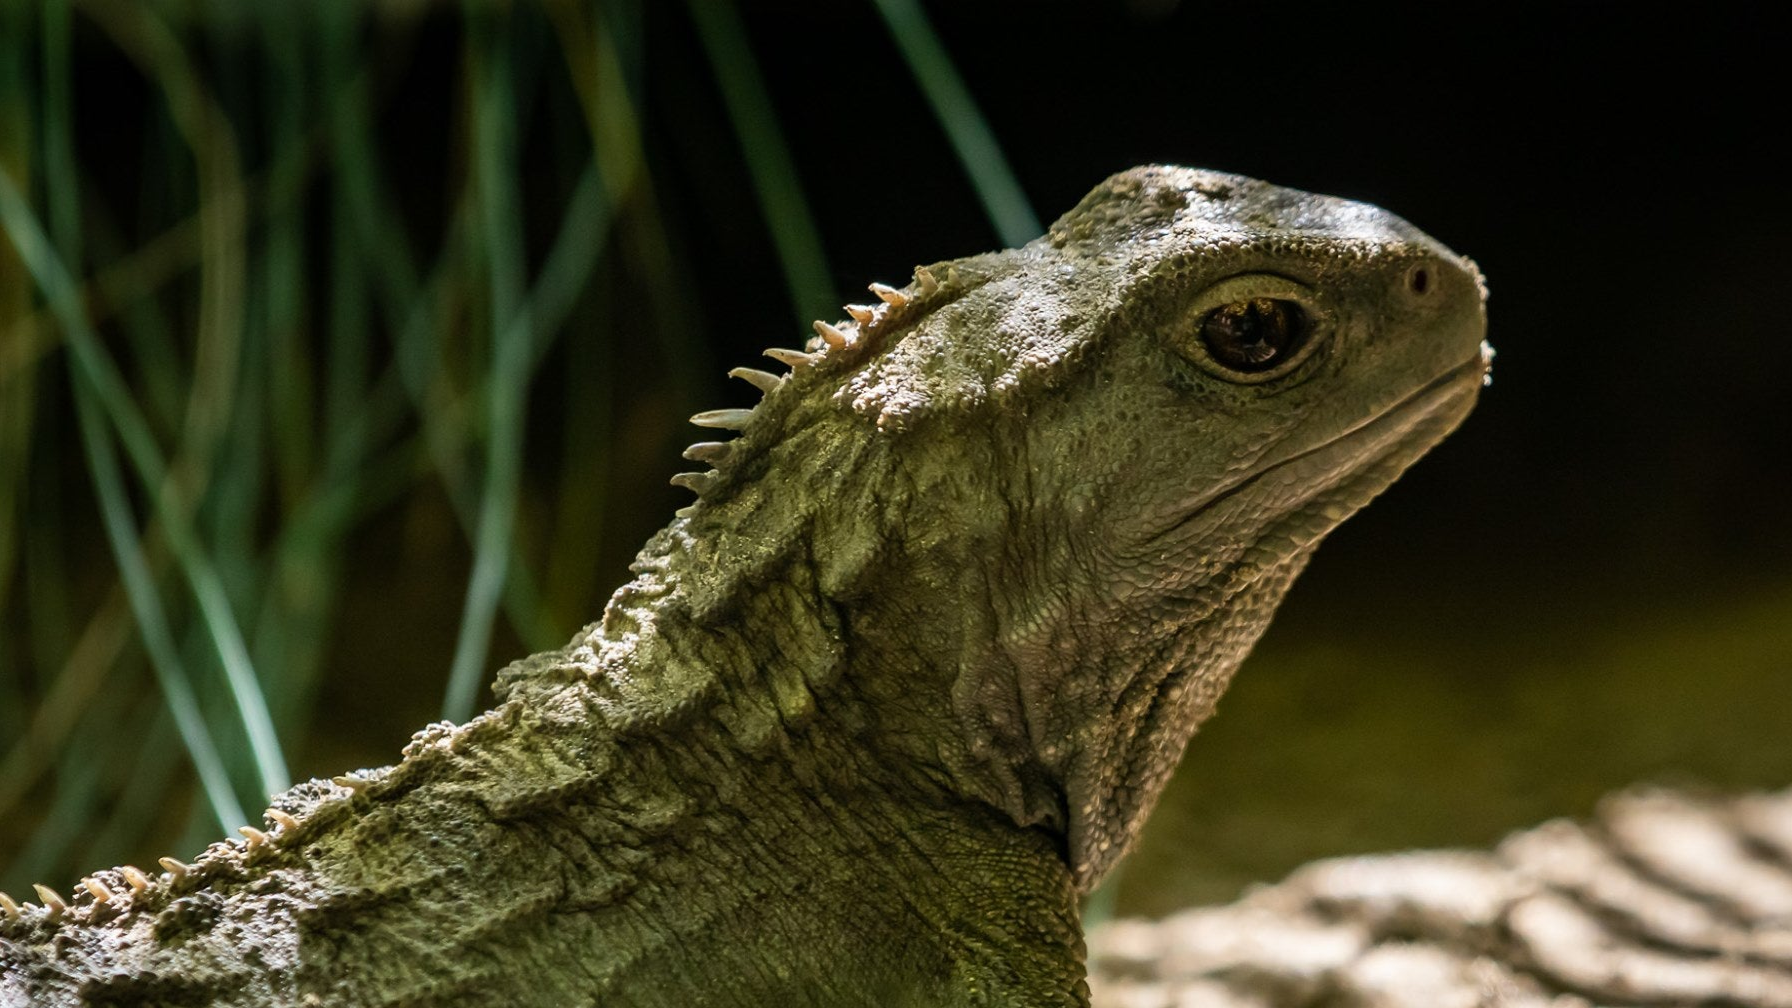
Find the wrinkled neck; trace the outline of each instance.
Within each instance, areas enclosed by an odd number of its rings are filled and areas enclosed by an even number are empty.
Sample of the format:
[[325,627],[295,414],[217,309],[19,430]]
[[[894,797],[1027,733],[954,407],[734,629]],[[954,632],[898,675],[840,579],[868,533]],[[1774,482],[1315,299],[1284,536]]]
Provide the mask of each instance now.
[[[727,878],[665,893],[664,911],[645,916],[673,928],[655,939],[685,949],[723,975],[753,975],[753,962],[793,963],[796,974],[824,976],[841,962],[854,964],[829,1003],[910,1003],[870,992],[916,991],[919,1003],[953,1003],[948,992],[983,988],[1024,960],[1030,975],[1049,978],[1039,1003],[1076,1004],[1081,968],[1075,893],[1058,830],[1024,827],[967,787],[968,752],[951,715],[950,679],[941,664],[940,614],[898,604],[912,592],[831,594],[807,551],[794,551],[737,584],[724,602],[689,554],[675,549],[643,561],[640,578],[617,595],[603,621],[561,655],[576,655],[618,769],[666,794],[631,798],[630,805],[657,811],[649,818],[676,842],[655,849],[654,874],[710,871],[719,853],[728,856]],[[794,987],[756,991],[765,1003],[790,1003]],[[771,955],[762,945],[792,933],[810,936]],[[726,836],[709,847],[689,838]],[[615,990],[634,997],[632,979]],[[642,889],[635,902],[661,899]]]
[[592,683],[610,727],[622,734],[655,733],[697,716],[733,733],[748,751],[758,751],[778,733],[805,732],[839,710],[822,710],[816,701],[832,692],[845,665],[842,617],[819,595],[813,569],[794,551],[749,569],[721,562],[711,548],[682,534],[676,525],[658,535],[636,565],[638,577],[615,594],[601,622],[585,634]]
[[[933,805],[962,804],[993,808],[1019,828],[1042,828],[1061,839],[1065,816],[1062,794],[1040,761],[1022,704],[1022,670],[994,642],[1004,637],[996,584],[986,583],[983,569],[896,534],[866,532],[855,563],[844,562],[845,550],[803,546],[781,550],[703,541],[674,527],[661,534],[637,564],[638,578],[620,591],[582,645],[605,720],[620,735],[719,731],[722,744],[758,757],[784,750],[797,738],[822,738],[840,749],[825,771],[844,776],[833,784],[849,790],[864,780]],[[717,551],[729,549],[758,559],[752,568],[719,562]],[[826,532],[792,538],[793,543],[829,543]],[[873,517],[861,510],[854,519],[864,525]]]

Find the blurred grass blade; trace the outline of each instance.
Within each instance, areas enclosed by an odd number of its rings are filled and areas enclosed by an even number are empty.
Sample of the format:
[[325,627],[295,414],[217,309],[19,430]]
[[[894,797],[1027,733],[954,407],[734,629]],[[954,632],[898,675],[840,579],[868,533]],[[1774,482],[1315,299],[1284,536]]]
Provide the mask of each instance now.
[[917,0],[873,0],[876,7],[967,173],[1002,243],[1015,248],[1040,235],[1043,230],[1000,147]]
[[112,443],[103,428],[94,399],[96,392],[85,375],[76,373],[75,398],[83,444],[98,495],[103,523],[156,677],[221,829],[227,833],[249,821],[232,791],[228,775],[200,709],[192,684],[181,662],[129,511]]
[[[132,848],[147,826],[167,816],[171,787],[181,762],[174,758],[179,742],[166,708],[139,703],[130,715],[137,724],[148,726],[133,734],[140,743],[136,753],[128,755],[130,769],[122,785],[117,787],[115,800],[106,804],[96,819],[103,824],[96,832],[90,828],[80,836],[81,853],[74,859],[77,864],[116,864],[130,859]],[[144,700],[154,701],[153,694]]]
[[486,664],[493,624],[510,563],[517,491],[521,468],[523,415],[534,338],[523,300],[522,267],[525,259],[520,223],[520,203],[512,126],[515,108],[510,69],[510,35],[500,29],[470,43],[474,82],[472,105],[475,196],[480,207],[480,237],[489,278],[491,353],[487,402],[486,454],[474,544],[474,563],[464,601],[454,656],[442,708],[444,718],[459,723],[472,715]]
[[687,0],[687,5],[715,75],[733,128],[740,142],[761,209],[779,257],[793,309],[802,325],[812,318],[831,317],[835,312],[833,286],[820,235],[798,181],[798,176],[763,81],[746,41],[746,33],[731,0]]
[[713,364],[712,348],[692,334],[704,331],[705,299],[692,289],[684,263],[674,254],[652,175],[648,172],[637,86],[631,89],[629,66],[637,62],[640,46],[628,47],[639,38],[640,4],[610,0],[589,7],[571,3],[547,5],[545,12],[552,20],[569,73],[569,82],[583,112],[596,164],[601,173],[617,232],[612,241],[631,264],[630,274],[638,278],[657,327],[653,346],[658,352],[659,373],[673,393],[693,402]]
[[524,308],[534,331],[534,344],[530,365],[531,371],[539,367],[585,284],[591,277],[605,248],[611,221],[610,210],[600,170],[593,160],[583,170],[569,200],[555,241],[547,255]]
[[179,37],[162,18],[156,4],[89,4],[84,11],[158,88],[169,121],[192,157],[201,245],[191,376],[178,469],[183,491],[195,498],[208,483],[230,422],[242,347],[245,197],[234,131]]
[[81,716],[109,682],[132,629],[125,594],[116,586],[91,618],[80,639],[49,681],[26,725],[11,736],[10,747],[0,759],[0,821],[4,821],[35,784],[55,753],[64,749]]
[[[9,369],[0,360],[0,613],[7,609],[22,548],[33,427],[40,413],[34,368]],[[31,49],[31,13],[20,5],[0,5],[0,139],[0,169],[27,181],[32,167],[31,110],[36,101],[28,72]],[[31,342],[33,290],[11,247],[0,244],[0,358],[11,357],[14,347]],[[0,675],[0,738],[16,735],[25,723],[26,682]],[[0,670],[24,662],[25,641],[0,633]],[[66,13],[49,3],[44,12],[47,35],[66,24]]]
[[[557,646],[589,616],[584,603],[598,567],[604,516],[603,472],[609,455],[598,438],[594,443],[583,440],[606,426],[614,379],[608,367],[606,327],[599,324],[586,332],[584,338],[565,341],[564,376],[572,394],[563,394],[563,466],[549,534],[556,545],[549,553],[543,578],[541,618],[559,637],[544,646]],[[558,235],[530,295],[528,312],[538,332],[532,372],[539,369],[546,351],[572,311],[580,293],[593,278],[611,232],[610,209],[595,157],[584,169],[569,200]]]
[[[171,459],[145,467],[141,457],[133,456],[170,548],[197,601],[201,618],[195,634],[216,657],[249,744],[249,766],[256,789],[266,795],[285,788],[290,781],[263,689],[233,610],[226,579],[250,596],[258,582],[251,539],[261,491],[260,468],[242,461],[218,469],[224,453],[233,449],[252,458],[259,438],[254,402],[237,409],[243,347],[258,335],[243,328],[246,199],[234,131],[183,42],[155,9],[114,5],[86,12],[156,86],[165,115],[153,121],[170,126],[192,160],[199,237],[196,312],[189,374],[169,339],[171,331],[153,299],[138,299],[122,315],[148,387],[184,391],[182,439]],[[76,265],[79,211],[73,170],[45,181],[59,248]],[[73,153],[68,133],[76,117],[67,101],[46,119],[46,152],[57,152],[72,165]],[[103,355],[83,352],[83,342],[99,347],[84,316],[58,307],[52,297],[52,311],[62,318],[78,362]],[[238,780],[245,778],[241,748],[232,744],[223,754]],[[223,729],[225,722],[213,714],[212,728]],[[151,167],[170,163],[152,158]]]
[[[423,280],[401,219],[389,212],[397,200],[383,178],[366,74],[355,69],[359,31],[354,7],[339,4],[326,9],[325,91],[332,136],[334,190],[339,220],[353,238],[350,247],[360,252],[359,267],[372,279],[390,331],[397,333],[394,365],[424,434],[422,440],[469,542],[478,548],[479,494],[462,460],[468,433],[463,400],[482,396],[489,404],[491,391],[480,380],[464,395],[450,386],[441,332],[454,328],[454,300],[471,281],[463,254],[469,214],[480,210],[480,200],[459,200],[441,243],[442,252],[429,277]],[[546,625],[538,593],[513,548],[501,586],[505,613],[524,640],[537,650],[560,642]],[[576,282],[567,290],[569,270],[589,272],[602,243],[597,235],[583,235],[589,246],[570,255],[550,255],[538,293],[552,296],[553,310],[564,314],[577,292]],[[599,222],[607,220],[607,203],[601,191],[582,205],[598,207]],[[529,371],[547,350],[546,339],[532,339]],[[348,471],[335,469],[335,462],[360,456],[332,455],[332,478],[350,478]]]
[[[92,822],[104,789],[107,763],[135,738],[133,733],[101,728],[129,716],[122,694],[107,694],[82,711],[81,727],[89,737],[88,745],[61,753],[57,761],[56,787],[51,794],[40,823],[8,867],[12,872],[34,878],[52,877],[63,854],[76,843]],[[10,981],[10,972],[0,976]]]
[[220,580],[197,543],[183,507],[177,501],[161,455],[124,382],[81,313],[73,280],[52,251],[50,244],[8,173],[0,170],[0,222],[64,328],[76,375],[116,430],[154,504],[155,512],[194,594],[213,647],[221,663],[249,741],[259,781],[269,795],[285,789],[290,781],[266,704]]

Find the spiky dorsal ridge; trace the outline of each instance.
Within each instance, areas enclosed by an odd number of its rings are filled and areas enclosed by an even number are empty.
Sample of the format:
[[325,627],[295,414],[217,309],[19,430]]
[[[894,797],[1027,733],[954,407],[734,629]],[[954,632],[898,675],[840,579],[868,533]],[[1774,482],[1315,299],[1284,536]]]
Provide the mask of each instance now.
[[838,382],[842,375],[865,362],[950,297],[958,282],[950,266],[943,267],[945,282],[935,275],[937,267],[917,266],[911,284],[901,289],[874,282],[868,288],[877,299],[876,304],[844,306],[850,319],[835,323],[818,320],[814,323],[815,334],[803,349],[770,348],[764,354],[793,369],[784,377],[744,366],[730,370],[729,375],[749,382],[764,395],[760,403],[749,409],[732,408],[706,411],[690,417],[693,424],[706,428],[738,431],[741,436],[731,441],[698,441],[684,451],[684,458],[713,466],[709,471],[677,473],[669,482],[694,491],[699,501],[676,512],[681,519],[695,516],[702,505],[720,500],[746,464],[780,439],[796,404],[822,382]]
[[[242,880],[351,815],[369,799],[408,789],[424,779],[434,763],[471,744],[485,731],[499,729],[509,707],[503,706],[459,727],[443,721],[418,730],[395,766],[302,783],[283,795],[264,813],[265,827],[242,825],[236,836],[210,844],[191,864],[168,856],[158,860],[162,871],[154,876],[130,865],[99,871],[83,879],[69,898],[44,884],[33,886],[40,903],[21,903],[0,892],[0,934],[38,927],[54,929],[69,924],[100,924],[131,913],[161,913],[180,898],[208,886]],[[755,386],[764,396],[756,407],[706,411],[691,418],[699,427],[740,432],[734,440],[697,442],[684,451],[685,458],[715,466],[708,471],[676,474],[670,481],[695,491],[699,503],[677,512],[687,520],[702,507],[723,501],[739,473],[788,435],[796,409],[819,388],[831,388],[956,295],[961,284],[950,266],[916,267],[912,283],[901,289],[878,283],[869,285],[876,304],[845,306],[849,319],[838,323],[815,322],[816,333],[803,350],[772,348],[765,355],[792,368],[783,376],[741,366],[728,373]],[[524,678],[558,680],[596,674],[589,627],[566,649],[528,658],[499,674],[499,700],[506,700],[507,684]],[[637,597],[653,594],[636,583]]]
[[102,925],[129,914],[163,914],[182,897],[215,885],[246,881],[256,872],[285,863],[302,846],[364,810],[370,799],[394,796],[421,783],[452,754],[477,744],[479,737],[502,730],[515,719],[515,708],[503,706],[461,726],[439,721],[416,732],[397,765],[300,783],[274,799],[276,803],[264,812],[265,828],[247,825],[238,827],[239,836],[213,842],[190,863],[168,856],[157,859],[163,871],[153,876],[129,864],[96,872],[81,880],[69,898],[43,883],[32,886],[40,903],[20,903],[0,892],[0,938],[27,935],[35,928],[44,934],[67,925]]

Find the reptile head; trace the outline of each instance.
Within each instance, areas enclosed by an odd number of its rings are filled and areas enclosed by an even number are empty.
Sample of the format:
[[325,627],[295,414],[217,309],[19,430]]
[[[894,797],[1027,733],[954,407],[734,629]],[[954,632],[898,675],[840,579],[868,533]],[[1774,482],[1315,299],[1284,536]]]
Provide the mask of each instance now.
[[1204,719],[1317,543],[1453,429],[1470,410],[1487,373],[1483,285],[1474,264],[1380,208],[1208,172],[1146,167],[1111,178],[1053,226],[1040,253],[1049,273],[1091,288],[1072,365],[1034,402],[1013,452],[1027,470],[1024,518],[1034,543],[1012,561],[1001,649],[1012,667],[1029,743],[1065,793],[1070,861],[1080,884],[1091,886],[1132,841],[1197,724]]
[[[877,288],[883,304],[852,310],[854,322],[819,327],[809,356],[778,352],[795,366],[752,415],[726,411],[745,437],[701,452],[723,471],[690,481],[704,500],[644,554],[644,577],[617,597],[674,595],[713,624],[738,621],[755,593],[788,592],[793,561],[830,627],[825,659],[876,704],[890,758],[927,762],[927,773],[1027,824],[1058,831],[1077,884],[1090,887],[1130,843],[1181,753],[1318,541],[1454,428],[1472,406],[1487,370],[1482,287],[1474,264],[1377,207],[1211,172],[1149,166],[1113,176],[1027,247],[930,266],[905,291]],[[687,575],[675,586],[656,582],[656,556],[680,554]],[[789,637],[799,602],[776,602],[773,616]]]

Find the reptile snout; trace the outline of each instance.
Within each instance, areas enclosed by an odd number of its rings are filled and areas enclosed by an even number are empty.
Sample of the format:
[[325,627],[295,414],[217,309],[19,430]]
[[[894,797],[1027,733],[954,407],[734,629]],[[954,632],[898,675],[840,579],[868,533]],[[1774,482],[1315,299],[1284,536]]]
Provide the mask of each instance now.
[[1472,259],[1458,254],[1428,238],[1413,258],[1398,264],[1386,274],[1394,302],[1403,304],[1409,313],[1409,325],[1426,334],[1427,357],[1434,353],[1438,371],[1464,368],[1472,361],[1479,361],[1484,376],[1491,361],[1492,352],[1485,342],[1487,287],[1482,273]]

